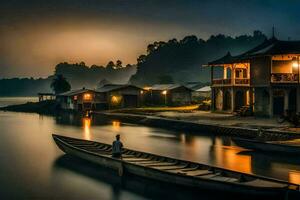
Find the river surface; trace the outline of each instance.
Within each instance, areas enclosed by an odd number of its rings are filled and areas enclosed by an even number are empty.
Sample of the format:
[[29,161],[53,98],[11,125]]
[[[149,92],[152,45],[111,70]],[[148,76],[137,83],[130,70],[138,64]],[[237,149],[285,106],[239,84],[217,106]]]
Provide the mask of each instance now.
[[[130,177],[122,180],[113,172],[64,155],[57,147],[52,139],[52,133],[108,143],[113,141],[116,134],[120,134],[124,145],[129,148],[177,158],[214,165],[238,171],[272,177],[300,184],[300,159],[296,157],[246,151],[233,143],[230,137],[213,136],[206,133],[192,133],[171,131],[123,123],[115,120],[106,121],[98,118],[90,119],[83,119],[78,116],[69,115],[57,117],[43,116],[36,114],[5,112],[0,112],[0,199],[123,199],[169,199],[170,195],[174,195],[173,199],[182,199],[182,194],[187,199],[199,198],[199,193],[181,189],[179,190],[160,185],[155,182],[149,182],[143,179]],[[211,194],[200,193],[202,199],[211,199]]]

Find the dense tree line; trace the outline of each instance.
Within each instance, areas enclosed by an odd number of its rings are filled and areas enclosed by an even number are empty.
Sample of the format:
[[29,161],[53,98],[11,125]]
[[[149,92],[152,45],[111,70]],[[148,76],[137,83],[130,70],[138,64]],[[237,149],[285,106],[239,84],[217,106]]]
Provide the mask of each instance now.
[[20,78],[4,79],[0,79],[0,96],[36,96],[40,92],[54,92],[51,88],[51,83],[57,76],[62,75],[70,84],[72,89],[79,89],[83,87],[90,88],[96,88],[99,83],[104,80],[108,80],[112,83],[127,83],[129,79],[136,71],[136,66],[128,64],[124,66],[120,60],[117,60],[115,64],[112,60],[109,62],[106,67],[97,65],[87,66],[84,62],[72,64],[65,62],[57,64],[55,68],[54,74],[48,77],[43,79],[41,78],[37,79],[31,78]]
[[39,78],[40,79],[26,78],[22,78],[2,79],[0,81],[0,96],[36,96],[38,92],[51,92],[51,88],[49,87],[52,79],[52,76],[45,79]]
[[147,46],[147,55],[140,55],[137,59],[137,73],[131,77],[130,82],[134,84],[143,85],[149,85],[161,82],[162,77],[172,77],[172,82],[182,83],[185,82],[192,82],[196,81],[205,82],[209,81],[209,69],[202,68],[201,66],[213,60],[225,55],[229,50],[232,55],[238,54],[251,48],[266,40],[266,36],[259,31],[254,31],[253,35],[243,35],[235,37],[226,36],[221,34],[217,35],[213,35],[207,40],[200,39],[195,36],[186,36],[181,40],[173,39],[166,42],[162,41],[152,43]]
[[212,35],[209,39],[205,40],[193,36],[185,36],[182,40],[172,39],[166,42],[162,41],[152,43],[147,46],[147,50],[145,55],[140,55],[137,59],[137,65],[131,65],[130,64],[124,65],[120,60],[108,62],[106,66],[96,66],[98,65],[87,66],[84,62],[72,64],[67,62],[59,63],[55,68],[54,74],[44,79],[23,78],[3,79],[0,80],[0,96],[30,96],[35,95],[39,92],[51,92],[50,84],[56,75],[63,75],[70,84],[72,89],[76,89],[84,87],[89,88],[94,88],[106,82],[117,83],[127,83],[130,79],[130,83],[142,86],[160,83],[206,82],[209,81],[209,69],[200,67],[204,64],[225,55],[229,50],[232,55],[238,54],[251,48],[266,40],[266,36],[259,31],[254,31],[253,35],[243,35],[235,37],[226,36],[221,34],[217,35]]
[[123,66],[121,61],[117,60],[115,64],[112,60],[105,66],[107,67],[94,65],[88,67],[84,62],[72,64],[66,63],[66,62],[56,65],[54,73],[56,75],[60,74],[64,76],[71,85],[73,89],[85,87],[90,88],[95,88],[100,81],[105,79],[113,83],[128,83],[129,79],[136,71],[136,66],[128,64]]

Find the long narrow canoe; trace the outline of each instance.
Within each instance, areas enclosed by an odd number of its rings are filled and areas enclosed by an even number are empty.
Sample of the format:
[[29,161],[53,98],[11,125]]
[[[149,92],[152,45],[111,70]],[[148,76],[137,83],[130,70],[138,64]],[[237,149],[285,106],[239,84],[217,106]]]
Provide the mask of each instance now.
[[242,147],[248,149],[252,149],[267,152],[273,152],[282,153],[287,154],[285,153],[292,154],[296,154],[300,155],[300,142],[296,143],[290,142],[276,141],[264,142],[256,140],[251,139],[247,139],[235,138],[233,140],[235,144]]
[[124,149],[122,159],[118,159],[111,157],[111,145],[97,142],[61,136],[53,134],[53,138],[59,148],[66,153],[117,171],[121,177],[125,173],[132,174],[152,179],[169,183],[210,190],[263,196],[273,197],[285,196],[291,192],[298,195],[299,185],[264,177],[237,172],[212,166],[161,156],[143,152],[128,149]]

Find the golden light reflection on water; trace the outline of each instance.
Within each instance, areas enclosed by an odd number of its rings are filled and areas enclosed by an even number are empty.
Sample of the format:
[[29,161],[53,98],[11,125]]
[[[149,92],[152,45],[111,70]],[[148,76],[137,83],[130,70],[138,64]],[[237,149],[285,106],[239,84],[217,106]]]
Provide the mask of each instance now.
[[84,134],[84,139],[89,140],[91,140],[91,135],[90,131],[91,123],[91,119],[89,118],[83,118],[83,122]]
[[183,144],[187,143],[186,142],[186,136],[183,132],[181,135],[180,133],[180,142]]
[[112,122],[112,127],[114,131],[120,131],[120,121],[115,121],[117,120],[113,121]]
[[242,154],[237,155],[240,151],[241,150],[235,147],[229,147],[231,146],[224,147],[222,142],[220,138],[215,141],[215,154],[216,160],[218,164],[225,167],[226,168],[231,169],[237,171],[248,173],[252,173],[251,160],[251,156],[245,155],[240,155]]
[[289,177],[288,175],[289,179],[289,182],[297,184],[300,184],[300,171],[289,171]]

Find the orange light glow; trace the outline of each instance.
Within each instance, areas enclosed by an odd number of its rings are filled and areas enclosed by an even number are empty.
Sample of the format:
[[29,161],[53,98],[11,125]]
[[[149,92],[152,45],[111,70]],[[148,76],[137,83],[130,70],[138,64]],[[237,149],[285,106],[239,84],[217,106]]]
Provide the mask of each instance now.
[[84,100],[92,100],[92,95],[88,93],[84,94]]
[[298,65],[299,66],[297,62],[296,61],[292,63],[292,67],[296,69],[298,69]]
[[214,144],[215,148],[214,147],[215,152],[216,160],[218,164],[230,169],[246,173],[252,173],[252,169],[251,164],[252,163],[251,156],[245,155],[237,155],[237,153],[241,150],[237,148],[229,146],[223,146],[221,139],[217,139],[215,145]]
[[165,90],[161,93],[164,95],[168,94],[167,93],[167,90]]
[[144,87],[143,89],[148,91],[152,89],[151,87]]
[[115,104],[119,104],[121,101],[121,97],[119,96],[112,96],[111,99],[111,103],[117,105]]
[[90,131],[91,123],[91,119],[89,118],[83,118],[84,135],[84,139],[89,140],[91,140],[91,135]]
[[120,121],[113,121],[112,124],[114,132],[115,131],[119,131],[120,129]]
[[298,171],[289,171],[289,182],[297,184],[300,184],[300,172]]

